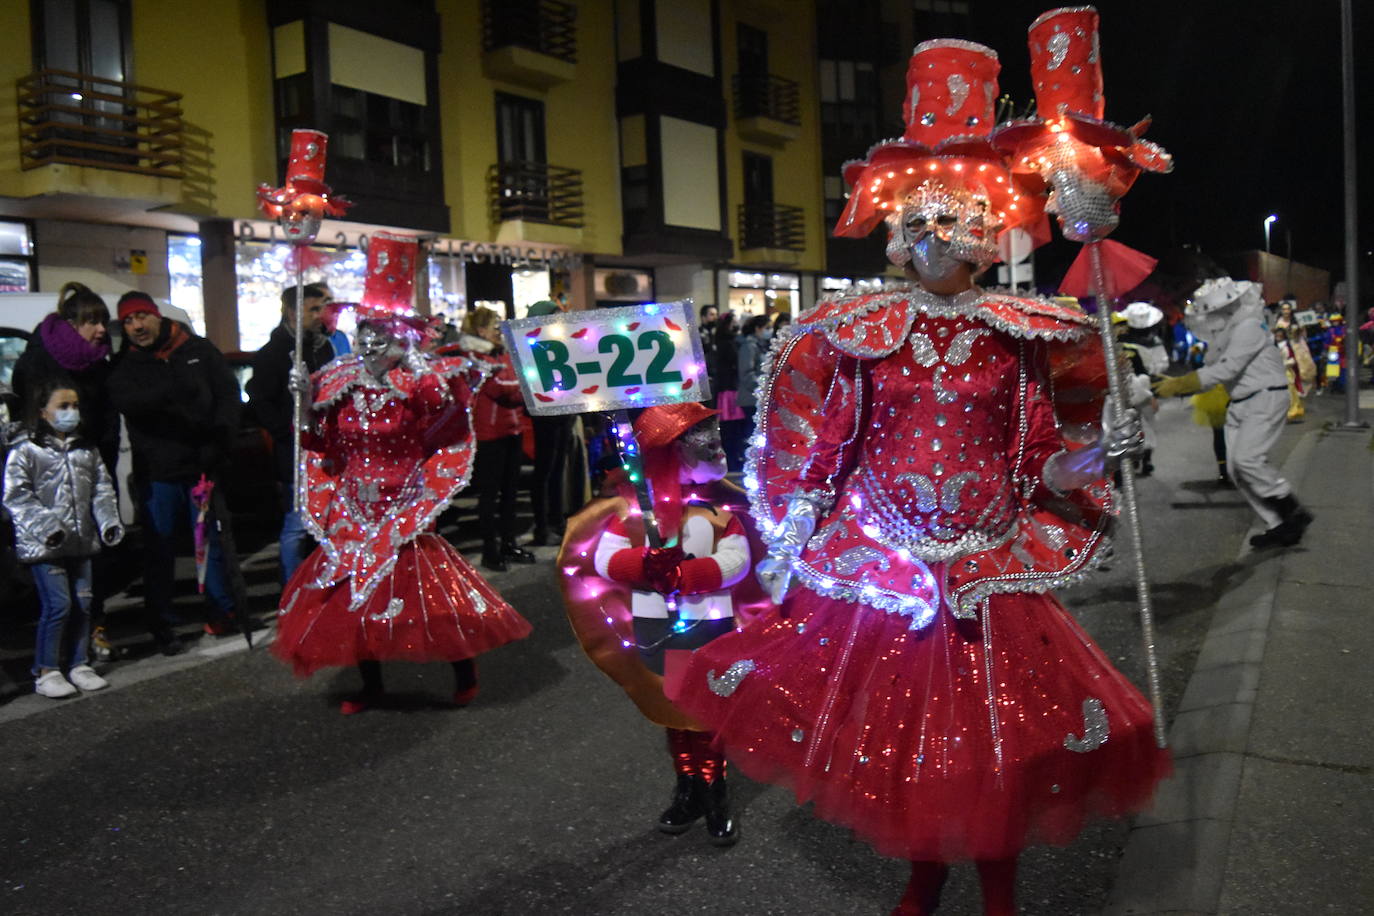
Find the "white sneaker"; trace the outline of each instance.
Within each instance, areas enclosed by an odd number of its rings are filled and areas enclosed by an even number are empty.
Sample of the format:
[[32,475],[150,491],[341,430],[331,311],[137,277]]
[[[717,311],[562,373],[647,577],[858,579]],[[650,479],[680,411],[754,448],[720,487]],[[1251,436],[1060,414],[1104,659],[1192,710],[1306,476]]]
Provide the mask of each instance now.
[[55,699],[69,697],[78,693],[77,689],[64,677],[60,671],[54,670],[46,673],[37,678],[35,682],[35,692],[39,695]]
[[67,676],[71,683],[83,691],[88,692],[97,691],[109,687],[108,682],[97,674],[89,665],[82,665],[73,668],[69,671]]

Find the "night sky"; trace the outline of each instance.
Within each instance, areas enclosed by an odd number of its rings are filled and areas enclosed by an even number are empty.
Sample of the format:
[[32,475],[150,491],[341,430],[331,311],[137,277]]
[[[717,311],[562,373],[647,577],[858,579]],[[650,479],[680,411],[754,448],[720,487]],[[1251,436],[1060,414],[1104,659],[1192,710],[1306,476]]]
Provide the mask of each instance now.
[[[1333,281],[1344,276],[1343,189],[1339,3],[1335,0],[1149,0],[1135,2],[1094,3],[1099,11],[1107,119],[1128,126],[1149,113],[1155,122],[1146,135],[1173,153],[1177,165],[1171,175],[1143,175],[1123,202],[1123,221],[1113,238],[1157,256],[1185,244],[1215,255],[1264,247],[1262,219],[1272,212],[1280,217],[1271,230],[1271,251],[1284,255],[1290,231],[1293,259],[1332,270]],[[1022,106],[1032,99],[1025,31],[1034,18],[1054,4],[1021,0],[980,0],[974,4],[974,35],[953,35],[980,41],[999,51],[1002,88]],[[1366,0],[1354,0],[1357,110],[1361,139],[1370,142],[1374,102],[1374,13]],[[1365,252],[1374,247],[1374,233],[1367,228],[1374,215],[1374,161],[1367,146],[1360,147],[1361,274],[1366,276],[1374,262]]]

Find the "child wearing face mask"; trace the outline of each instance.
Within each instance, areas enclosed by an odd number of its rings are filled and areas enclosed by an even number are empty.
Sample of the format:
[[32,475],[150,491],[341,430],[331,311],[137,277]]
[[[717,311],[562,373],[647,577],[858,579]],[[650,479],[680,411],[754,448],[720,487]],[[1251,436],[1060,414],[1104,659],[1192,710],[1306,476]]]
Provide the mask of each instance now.
[[3,501],[14,522],[17,557],[31,568],[41,607],[33,670],[36,694],[56,699],[105,688],[109,684],[89,666],[91,559],[102,547],[116,545],[123,535],[110,476],[93,443],[83,435],[79,397],[72,381],[53,377],[34,390],[23,432],[5,461]]

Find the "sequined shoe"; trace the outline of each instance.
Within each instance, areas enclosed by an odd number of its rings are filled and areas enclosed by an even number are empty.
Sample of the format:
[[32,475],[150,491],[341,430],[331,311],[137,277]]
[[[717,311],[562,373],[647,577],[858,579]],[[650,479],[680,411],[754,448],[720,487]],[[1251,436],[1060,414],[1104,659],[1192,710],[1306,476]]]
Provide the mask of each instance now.
[[703,790],[706,827],[711,845],[718,846],[730,846],[738,842],[739,836],[738,825],[730,814],[728,786],[724,775],[717,777],[712,783],[705,785]]
[[659,831],[674,835],[686,832],[705,812],[703,798],[706,785],[700,777],[679,774],[670,806],[661,814],[656,826]]
[[453,702],[455,707],[462,708],[471,704],[478,694],[480,687],[476,684],[464,689],[455,691],[453,695]]
[[380,695],[366,694],[359,695],[341,700],[339,710],[342,715],[349,716],[361,713],[374,706],[380,699]]

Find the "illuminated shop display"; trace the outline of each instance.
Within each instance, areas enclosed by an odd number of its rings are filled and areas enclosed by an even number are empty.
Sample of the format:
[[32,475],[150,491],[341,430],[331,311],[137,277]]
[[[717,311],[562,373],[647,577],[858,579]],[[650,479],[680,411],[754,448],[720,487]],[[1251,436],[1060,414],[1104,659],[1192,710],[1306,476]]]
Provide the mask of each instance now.
[[171,304],[183,310],[189,316],[194,331],[201,336],[206,334],[202,280],[201,239],[197,236],[169,234],[167,238],[167,265],[169,281],[169,296]]
[[[296,272],[285,265],[293,247],[285,243],[239,242],[236,247],[237,292],[240,350],[253,351],[262,347],[281,319],[281,294],[283,289],[296,283]],[[362,250],[313,247],[312,251],[318,264],[304,269],[305,283],[326,282],[335,300],[357,302],[361,297],[366,266],[366,255]],[[348,316],[341,316],[340,326],[349,332]]]
[[731,271],[728,276],[729,292],[727,307],[742,319],[757,315],[794,314],[799,301],[800,275],[795,273],[770,273],[739,271]]

